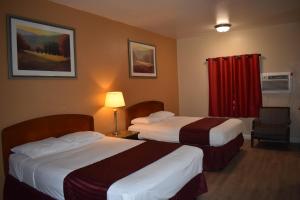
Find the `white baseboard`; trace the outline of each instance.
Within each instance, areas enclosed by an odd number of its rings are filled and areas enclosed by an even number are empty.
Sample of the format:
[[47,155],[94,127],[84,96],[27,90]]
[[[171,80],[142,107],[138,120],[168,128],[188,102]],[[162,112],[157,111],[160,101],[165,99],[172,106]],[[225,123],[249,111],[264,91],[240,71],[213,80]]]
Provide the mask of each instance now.
[[251,135],[249,134],[243,134],[244,139],[246,140],[250,140],[251,139]]
[[290,140],[291,143],[300,143],[300,137],[291,137]]

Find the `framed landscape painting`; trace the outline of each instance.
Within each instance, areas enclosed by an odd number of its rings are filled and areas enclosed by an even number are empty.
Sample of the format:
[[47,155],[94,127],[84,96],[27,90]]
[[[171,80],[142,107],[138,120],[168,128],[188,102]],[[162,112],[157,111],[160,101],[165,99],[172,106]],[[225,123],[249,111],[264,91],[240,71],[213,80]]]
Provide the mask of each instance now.
[[18,17],[8,16],[8,26],[9,48],[9,55],[10,59],[9,68],[9,73],[10,77],[76,77],[75,54],[75,48],[74,43],[75,37],[75,33],[73,29],[34,21]]
[[157,77],[156,56],[156,50],[155,46],[150,45],[128,40],[129,58],[129,71],[130,77],[138,77],[151,78],[155,78]]

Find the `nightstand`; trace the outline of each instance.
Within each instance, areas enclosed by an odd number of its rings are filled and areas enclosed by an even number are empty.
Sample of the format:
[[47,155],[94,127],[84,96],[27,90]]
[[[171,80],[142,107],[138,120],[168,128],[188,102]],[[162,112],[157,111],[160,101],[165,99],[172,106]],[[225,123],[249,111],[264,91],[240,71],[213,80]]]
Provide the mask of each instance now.
[[138,134],[140,133],[136,131],[122,130],[118,132],[118,135],[116,135],[112,132],[105,135],[111,137],[124,138],[129,139],[133,139],[137,140],[138,138]]

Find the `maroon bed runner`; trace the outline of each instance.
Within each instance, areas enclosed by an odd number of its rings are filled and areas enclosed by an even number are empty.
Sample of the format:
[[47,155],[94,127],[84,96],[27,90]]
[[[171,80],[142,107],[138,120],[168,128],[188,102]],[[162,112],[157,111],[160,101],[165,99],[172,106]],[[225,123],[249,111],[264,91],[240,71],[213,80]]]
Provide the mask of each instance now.
[[64,193],[65,199],[70,200],[88,199],[90,200],[95,199],[102,200],[106,199],[107,191],[111,184],[122,178],[127,176],[132,173],[144,167],[166,155],[173,151],[181,146],[180,144],[159,142],[157,141],[148,141],[141,144],[130,149],[108,158],[85,167],[76,170],[67,175],[67,176],[64,180]]
[[225,122],[229,118],[214,118],[206,117],[208,118],[203,118],[194,122],[191,123],[185,126],[180,129],[179,139],[180,143],[185,144],[190,144],[205,145],[209,145],[209,133],[210,129],[216,126]]

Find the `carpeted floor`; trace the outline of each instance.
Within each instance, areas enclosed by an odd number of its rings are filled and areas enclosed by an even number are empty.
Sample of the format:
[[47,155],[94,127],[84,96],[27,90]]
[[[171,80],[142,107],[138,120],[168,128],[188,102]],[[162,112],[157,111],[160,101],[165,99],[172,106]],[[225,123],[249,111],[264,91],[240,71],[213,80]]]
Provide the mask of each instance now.
[[205,172],[208,188],[208,192],[200,196],[197,200],[300,200],[300,149],[299,145],[291,144],[288,148],[285,144],[271,143],[259,143],[253,148],[250,147],[250,141],[245,141],[244,145],[239,153],[224,170],[216,172]]

